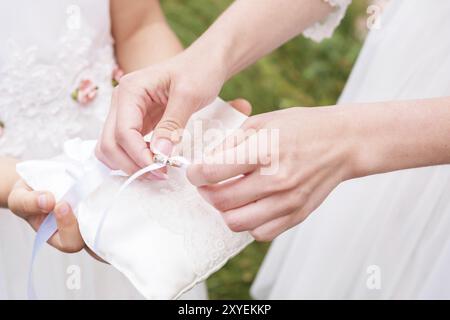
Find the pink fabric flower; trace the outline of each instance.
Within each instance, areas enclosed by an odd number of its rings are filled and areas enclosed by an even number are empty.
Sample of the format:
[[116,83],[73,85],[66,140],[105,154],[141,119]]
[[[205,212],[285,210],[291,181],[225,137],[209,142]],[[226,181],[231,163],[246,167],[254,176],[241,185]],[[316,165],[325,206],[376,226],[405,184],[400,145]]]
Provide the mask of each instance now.
[[118,67],[117,67],[113,70],[112,75],[112,83],[113,87],[116,87],[119,83],[120,80],[124,74],[123,70]]
[[91,80],[87,79],[83,79],[80,83],[78,87],[72,94],[72,98],[76,101],[82,105],[86,105],[92,101],[97,96],[98,88]]

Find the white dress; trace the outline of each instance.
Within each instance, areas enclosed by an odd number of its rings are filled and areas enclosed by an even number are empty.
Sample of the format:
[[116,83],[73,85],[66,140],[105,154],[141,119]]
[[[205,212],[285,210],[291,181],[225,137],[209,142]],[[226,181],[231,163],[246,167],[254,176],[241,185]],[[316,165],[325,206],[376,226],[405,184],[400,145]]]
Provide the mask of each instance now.
[[[110,27],[109,0],[17,0],[0,2],[0,41],[2,45],[0,51],[0,123],[0,156],[9,156],[24,160],[29,159],[49,158],[62,152],[62,145],[66,140],[76,137],[87,139],[97,138],[108,110],[112,91],[111,78],[115,63]],[[113,267],[96,261],[84,252],[73,254],[64,254],[47,245],[39,254],[34,269],[35,289],[39,299],[130,299],[142,297],[126,279]],[[4,209],[0,213],[0,299],[27,299],[27,278],[32,244],[35,232],[23,221]],[[82,79],[90,79],[98,88],[98,93],[92,102],[84,106],[72,100],[71,95]],[[205,287],[201,286],[186,294],[185,298],[206,298]],[[80,286],[67,284],[80,274]]]
[[[450,298],[450,166],[436,166],[377,175],[345,182],[337,188],[307,220],[274,241],[252,288],[253,297],[267,299],[393,299]],[[390,2],[382,16],[380,29],[371,31],[339,103],[362,101],[366,102],[401,99],[429,98],[450,95],[450,2],[446,0],[427,1],[417,0],[398,0]]]

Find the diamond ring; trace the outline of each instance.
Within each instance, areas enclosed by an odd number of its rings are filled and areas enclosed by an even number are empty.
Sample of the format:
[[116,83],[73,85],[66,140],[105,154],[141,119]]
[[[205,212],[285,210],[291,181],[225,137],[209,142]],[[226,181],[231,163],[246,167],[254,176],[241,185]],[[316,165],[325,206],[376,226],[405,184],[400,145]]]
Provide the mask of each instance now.
[[164,165],[166,166],[168,165],[174,167],[182,167],[183,164],[182,164],[180,160],[173,158],[168,157],[162,154],[155,154],[153,158],[153,160],[155,163],[159,163]]

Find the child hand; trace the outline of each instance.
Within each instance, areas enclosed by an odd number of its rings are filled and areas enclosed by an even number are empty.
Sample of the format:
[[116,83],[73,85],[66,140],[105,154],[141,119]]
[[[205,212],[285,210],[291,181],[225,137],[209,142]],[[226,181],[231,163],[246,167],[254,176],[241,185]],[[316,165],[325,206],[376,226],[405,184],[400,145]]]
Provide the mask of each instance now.
[[50,239],[48,243],[57,249],[64,252],[69,253],[77,252],[85,248],[85,243],[81,236],[76,218],[69,204],[63,201],[56,204],[54,196],[48,192],[33,191],[23,180],[19,180],[14,186],[8,198],[8,207],[13,213],[22,218],[29,223],[32,228],[36,231],[49,213],[54,210],[58,230]]

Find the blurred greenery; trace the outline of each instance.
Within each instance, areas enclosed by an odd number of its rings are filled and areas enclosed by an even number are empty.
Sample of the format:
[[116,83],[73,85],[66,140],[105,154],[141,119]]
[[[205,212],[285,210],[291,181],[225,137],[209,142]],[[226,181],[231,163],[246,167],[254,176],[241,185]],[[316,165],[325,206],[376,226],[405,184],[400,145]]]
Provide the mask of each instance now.
[[[367,1],[353,1],[344,20],[336,31],[333,37],[318,44],[302,37],[297,37],[254,65],[233,78],[225,85],[221,94],[224,99],[245,98],[253,104],[253,114],[262,113],[293,106],[315,106],[335,104],[343,89],[352,67],[360,50],[365,33],[365,12]],[[249,288],[268,248],[269,244],[254,243],[233,259],[221,270],[208,279],[210,299],[250,299]],[[186,47],[204,32],[216,18],[233,1],[229,0],[165,0],[162,4],[170,24]]]

